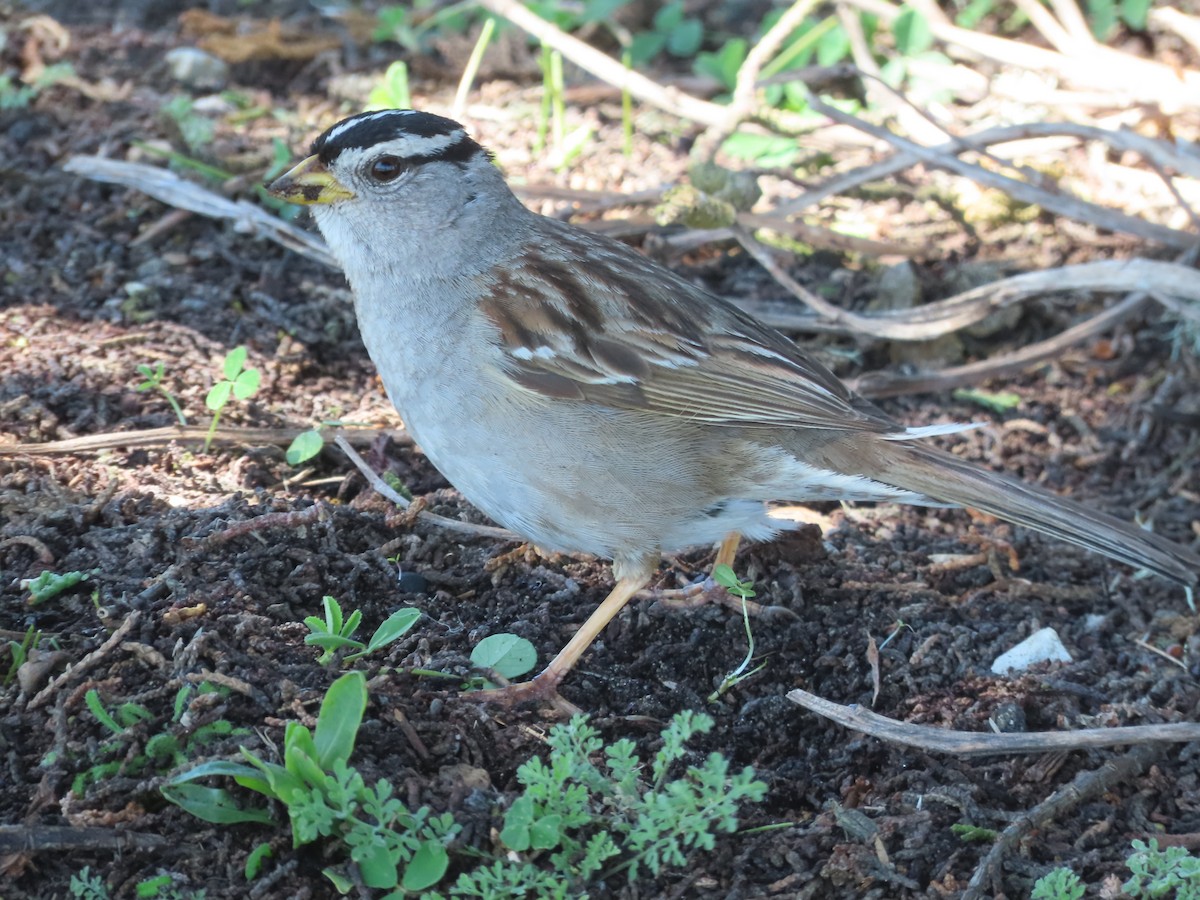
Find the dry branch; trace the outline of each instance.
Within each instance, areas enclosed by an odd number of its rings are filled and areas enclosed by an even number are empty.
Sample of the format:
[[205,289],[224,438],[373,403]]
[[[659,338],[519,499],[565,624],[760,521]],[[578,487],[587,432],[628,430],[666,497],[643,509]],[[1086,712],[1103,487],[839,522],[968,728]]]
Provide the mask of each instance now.
[[67,172],[105,183],[115,184],[141,191],[168,205],[210,217],[232,221],[236,230],[253,233],[333,268],[338,268],[338,264],[323,242],[308,233],[285,222],[256,204],[241,200],[233,201],[187,180],[164,168],[121,161],[98,156],[75,155],[69,158],[62,168]]
[[1186,723],[1089,729],[1063,732],[999,733],[957,731],[903,722],[880,715],[857,705],[841,705],[796,688],[787,694],[788,699],[843,726],[892,743],[960,756],[1026,753],[1059,752],[1079,749],[1168,742],[1179,743],[1200,740],[1200,724]]
[[[1176,109],[1197,109],[1200,105],[1200,71],[1178,69],[1092,43],[1072,40],[1072,53],[1067,54],[961,28],[946,21],[931,19],[929,24],[934,36],[951,47],[1007,65],[1054,74],[1078,86],[1109,93],[1113,106],[1128,102],[1145,103]],[[842,0],[857,8],[877,16],[885,23],[891,24],[902,14],[903,7],[884,0]]]

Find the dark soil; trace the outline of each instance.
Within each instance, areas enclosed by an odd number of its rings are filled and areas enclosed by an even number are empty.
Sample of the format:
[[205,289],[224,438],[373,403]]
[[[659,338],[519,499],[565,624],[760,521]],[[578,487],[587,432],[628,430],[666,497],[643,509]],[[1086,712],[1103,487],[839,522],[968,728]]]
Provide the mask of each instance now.
[[[521,761],[544,751],[545,709],[493,709],[412,668],[467,676],[471,647],[491,632],[516,632],[549,660],[612,586],[605,560],[516,560],[490,571],[487,562],[513,546],[401,522],[335,448],[300,470],[285,463],[282,443],[107,442],[104,451],[28,453],[22,445],[172,425],[174,417],[162,394],[137,391],[139,363],[164,363],[167,385],[196,425],[208,422],[203,400],[228,349],[244,344],[264,380],[256,397],[228,407],[222,425],[299,431],[328,418],[379,429],[365,455],[445,516],[483,521],[406,440],[386,438],[400,428],[359,341],[341,276],[223,223],[177,213],[137,192],[82,181],[59,168],[71,153],[154,160],[132,142],[182,143],[160,107],[176,92],[159,60],[183,39],[173,18],[136,19],[129,25],[72,25],[66,58],[84,83],[112,85],[115,99],[90,99],[68,85],[49,88],[26,107],[0,112],[0,254],[0,626],[7,641],[36,628],[54,666],[0,688],[0,897],[67,897],[69,877],[87,865],[121,898],[161,871],[216,898],[332,897],[321,847],[292,849],[286,828],[209,826],[165,802],[157,790],[168,773],[127,770],[71,791],[110,735],[83,703],[94,687],[109,709],[130,700],[157,716],[126,735],[130,759],[151,735],[225,719],[249,732],[205,747],[208,758],[233,757],[239,743],[274,759],[287,720],[311,721],[337,670],[318,665],[302,622],[328,594],[363,613],[366,631],[403,605],[426,614],[405,639],[364,661],[372,702],[353,759],[369,778],[388,777],[408,802],[451,812],[466,826],[461,842],[489,854]],[[759,600],[792,612],[753,624],[762,670],[711,703],[706,698],[747,652],[741,615],[719,606],[664,612],[649,599],[634,601],[603,634],[562,688],[610,740],[632,737],[644,754],[674,712],[703,709],[717,721],[696,752],[719,751],[769,784],[766,802],[743,810],[743,828],[789,823],[787,827],[718,839],[716,848],[654,878],[592,886],[593,897],[959,897],[990,845],[961,839],[955,824],[1000,831],[1056,792],[1126,756],[1123,748],[1042,756],[955,758],[893,746],[834,725],[785,699],[795,687],[905,721],[985,733],[1002,717],[1035,731],[1196,720],[1200,709],[1200,644],[1181,590],[1073,548],[962,511],[824,506],[825,535],[811,527],[739,555],[738,572],[755,582]],[[1022,396],[1020,407],[1000,416],[940,395],[886,401],[888,411],[911,422],[990,418],[992,426],[959,439],[962,454],[1193,543],[1200,509],[1193,356],[1177,353],[1173,325],[1153,313],[1098,346],[1082,348],[1001,386]],[[1195,846],[1200,820],[1196,745],[1157,748],[1094,797],[1065,804],[1048,823],[1028,824],[983,891],[1023,898],[1038,875],[1065,862],[1094,887],[1122,878],[1131,840],[1160,837]],[[633,157],[622,157],[619,101],[573,111],[599,134],[569,173],[556,174],[531,150],[530,117],[538,93],[527,84],[489,81],[469,124],[517,180],[623,193],[658,186],[683,170],[689,132],[646,113]],[[302,64],[267,60],[234,66],[230,87],[279,116],[222,117],[204,158],[248,174],[226,190],[250,196],[278,136],[298,154],[310,138],[356,104],[327,99],[329,77],[348,67],[372,71],[380,46],[357,44]],[[712,251],[673,264],[738,301],[784,300],[783,292],[743,256]],[[1112,254],[1043,224],[988,254],[1015,268]],[[989,673],[994,657],[1043,625],[1056,629],[1075,660],[1007,678]],[[841,283],[840,303],[862,305],[875,282],[868,266],[823,254],[793,267],[806,284]],[[993,354],[1043,336],[1074,313],[1047,303],[973,351]],[[77,588],[34,606],[25,582],[45,571],[89,574]],[[701,549],[664,563],[660,587],[702,576],[712,556]],[[242,870],[251,848],[266,839],[276,847],[267,882],[248,888]],[[416,102],[446,108],[458,70],[415,83]],[[194,699],[186,726],[172,721],[179,687],[207,681],[228,690]],[[928,293],[947,294],[951,265],[921,267]],[[315,33],[348,36],[336,22],[292,16]],[[10,37],[3,64],[20,69],[21,42]],[[880,652],[877,698],[868,648],[890,639]],[[886,348],[865,347],[867,364],[887,362]]]

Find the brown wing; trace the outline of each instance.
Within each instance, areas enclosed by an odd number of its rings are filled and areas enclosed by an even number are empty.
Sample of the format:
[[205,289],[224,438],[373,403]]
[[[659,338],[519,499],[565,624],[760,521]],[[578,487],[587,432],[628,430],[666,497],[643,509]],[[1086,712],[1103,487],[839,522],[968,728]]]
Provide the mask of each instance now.
[[801,352],[790,340],[716,297],[700,290],[621,244],[583,236],[566,226],[543,220],[552,232],[537,250],[484,277],[487,297],[481,308],[496,329],[506,373],[522,388],[548,397],[580,399],[612,407],[674,416],[714,425],[831,428],[888,433],[904,432],[903,426],[848,389],[830,371]]

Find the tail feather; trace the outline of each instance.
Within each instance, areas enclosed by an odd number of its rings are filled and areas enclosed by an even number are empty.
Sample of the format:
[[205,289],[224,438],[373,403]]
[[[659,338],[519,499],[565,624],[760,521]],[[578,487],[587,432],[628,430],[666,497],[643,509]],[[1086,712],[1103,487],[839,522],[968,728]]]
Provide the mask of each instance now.
[[879,451],[872,466],[879,469],[862,473],[885,483],[924,494],[932,500],[955,505],[968,506],[1137,567],[1143,567],[1163,577],[1192,588],[1200,576],[1200,555],[1146,530],[1019,481],[979,467],[937,449],[915,443],[890,442],[876,445]]

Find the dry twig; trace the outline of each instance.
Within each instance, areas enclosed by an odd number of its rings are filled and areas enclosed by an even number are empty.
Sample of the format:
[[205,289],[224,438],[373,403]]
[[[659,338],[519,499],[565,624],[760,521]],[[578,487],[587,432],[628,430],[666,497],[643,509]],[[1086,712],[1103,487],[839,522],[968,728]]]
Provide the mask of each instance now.
[[1080,749],[1166,742],[1180,743],[1200,740],[1200,723],[1182,723],[1090,729],[1062,732],[1014,733],[966,732],[902,722],[877,714],[857,705],[847,706],[835,703],[800,689],[787,693],[788,699],[841,725],[891,743],[960,756],[1056,752]]
[[253,233],[333,268],[339,268],[338,264],[322,241],[310,234],[285,222],[258,205],[245,201],[232,201],[183,178],[166,168],[132,163],[96,156],[77,155],[69,158],[63,166],[64,171],[104,183],[116,184],[141,191],[170,206],[183,209],[209,217],[233,221],[237,230]]

